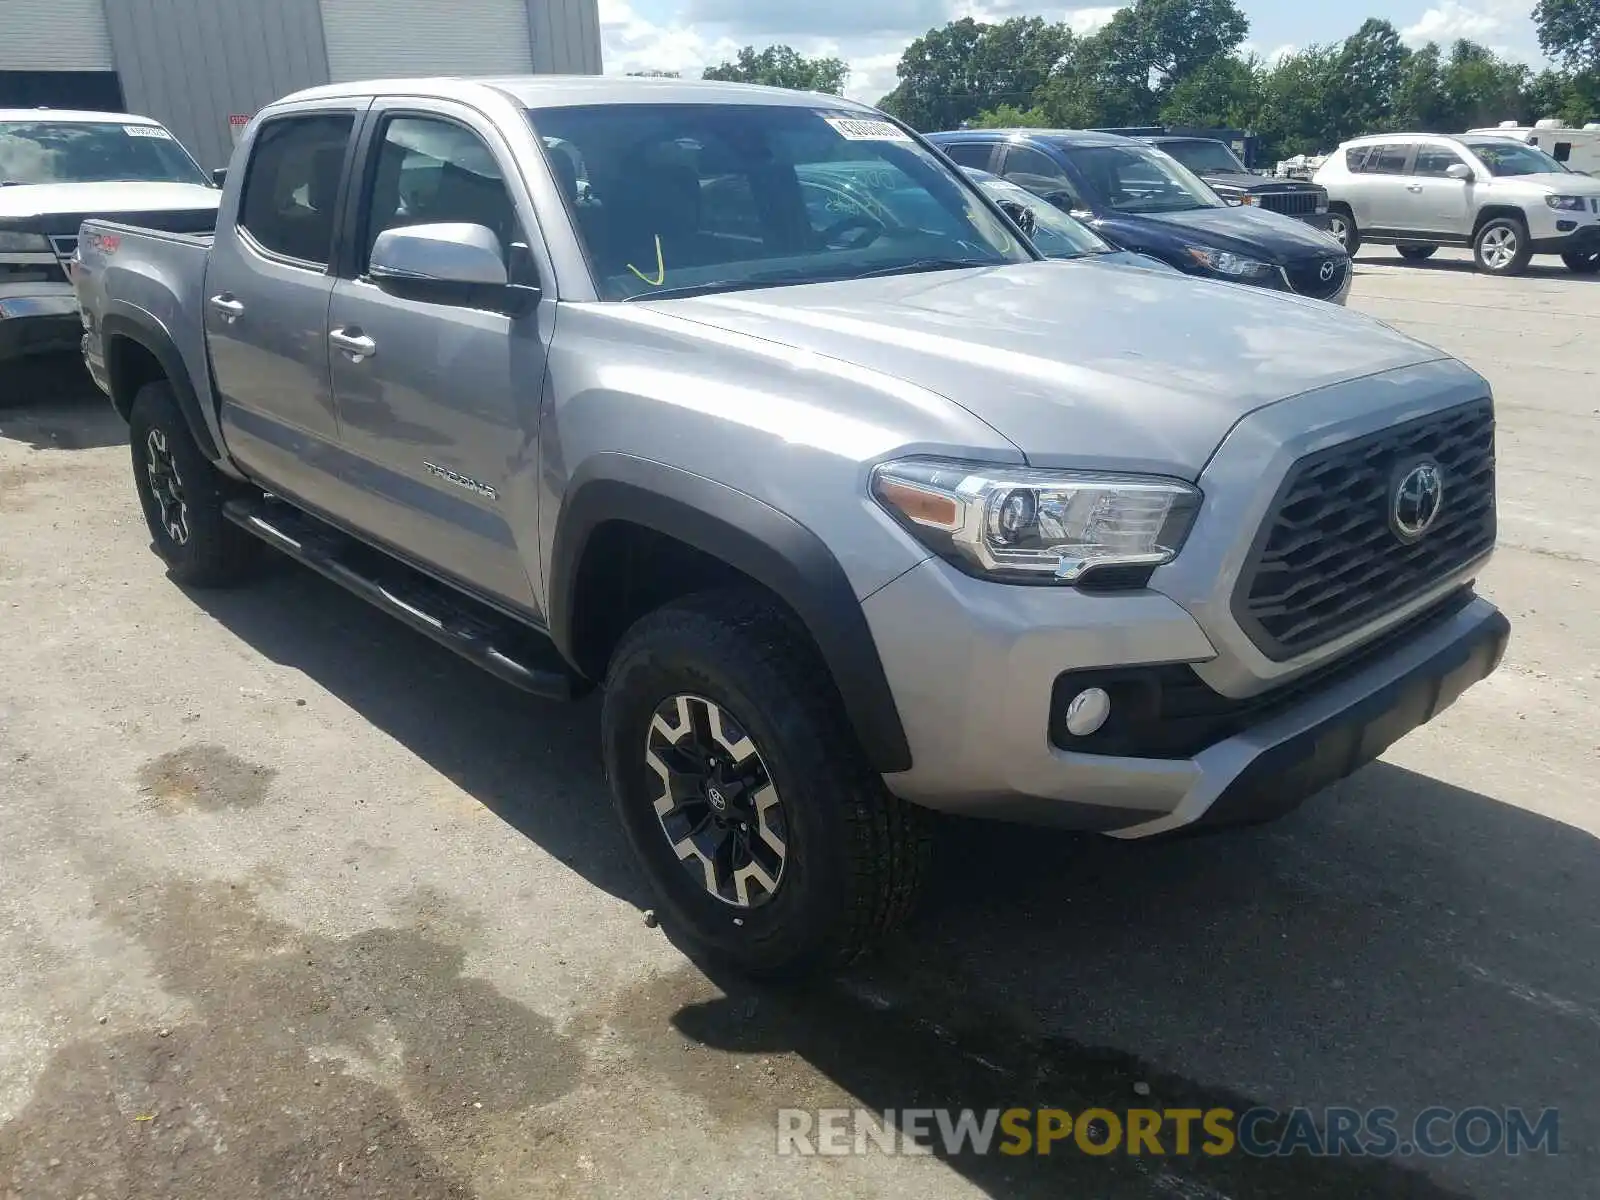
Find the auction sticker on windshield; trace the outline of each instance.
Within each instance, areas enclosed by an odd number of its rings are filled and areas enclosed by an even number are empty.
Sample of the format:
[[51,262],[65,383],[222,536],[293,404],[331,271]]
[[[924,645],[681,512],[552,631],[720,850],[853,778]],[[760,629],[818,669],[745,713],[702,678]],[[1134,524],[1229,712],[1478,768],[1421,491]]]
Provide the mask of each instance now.
[[123,125],[126,134],[132,137],[154,138],[164,140],[173,140],[171,134],[161,126],[145,125]]
[[893,123],[881,120],[839,117],[824,117],[825,121],[847,140],[873,140],[910,141],[911,137]]

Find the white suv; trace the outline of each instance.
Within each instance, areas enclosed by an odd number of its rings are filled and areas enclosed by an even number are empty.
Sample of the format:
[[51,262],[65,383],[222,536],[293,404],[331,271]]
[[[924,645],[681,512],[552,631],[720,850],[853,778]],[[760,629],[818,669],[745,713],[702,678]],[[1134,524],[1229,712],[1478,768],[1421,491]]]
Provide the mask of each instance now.
[[1486,135],[1387,134],[1360,138],[1343,144],[1316,173],[1315,182],[1329,192],[1331,231],[1353,255],[1363,242],[1397,245],[1402,257],[1425,260],[1443,245],[1472,247],[1479,270],[1500,276],[1521,273],[1534,253],[1559,254],[1572,271],[1583,274],[1600,272],[1600,180],[1569,170],[1542,150],[1509,137]]

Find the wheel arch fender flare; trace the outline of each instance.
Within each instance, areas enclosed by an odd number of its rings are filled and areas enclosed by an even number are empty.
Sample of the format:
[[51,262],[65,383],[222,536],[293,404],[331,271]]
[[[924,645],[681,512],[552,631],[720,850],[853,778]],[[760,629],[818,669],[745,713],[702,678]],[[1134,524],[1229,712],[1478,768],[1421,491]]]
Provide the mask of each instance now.
[[106,372],[111,382],[113,403],[126,419],[134,398],[115,393],[121,358],[130,344],[142,348],[160,364],[165,378],[171,387],[189,430],[202,454],[213,463],[221,463],[225,457],[221,452],[202,413],[200,403],[181,354],[173,337],[157,318],[140,310],[121,309],[104,315],[100,320],[101,339],[105,349]]
[[881,774],[909,770],[912,755],[888,680],[861,605],[841,565],[816,534],[786,514],[752,496],[712,480],[655,461],[624,454],[603,453],[586,460],[569,480],[557,522],[547,571],[549,630],[563,656],[583,669],[583,648],[575,643],[576,605],[585,552],[595,531],[608,522],[628,522],[677,541],[718,560],[771,591],[797,615],[811,637],[839,693],[848,720],[870,764]]

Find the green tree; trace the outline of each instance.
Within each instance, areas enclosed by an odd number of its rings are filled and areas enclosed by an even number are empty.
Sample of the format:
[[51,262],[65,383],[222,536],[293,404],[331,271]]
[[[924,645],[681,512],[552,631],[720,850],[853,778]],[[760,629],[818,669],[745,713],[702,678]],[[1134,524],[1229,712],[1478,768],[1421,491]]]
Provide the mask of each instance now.
[[849,76],[848,64],[836,57],[806,58],[787,45],[772,45],[758,52],[752,45],[739,50],[735,60],[704,69],[703,79],[751,83],[784,88],[840,94]]
[[1438,45],[1431,42],[1409,55],[1402,69],[1400,84],[1396,92],[1394,128],[1419,132],[1459,132],[1451,129],[1449,103],[1444,91],[1442,51]]
[[1548,55],[1561,61],[1574,71],[1600,74],[1600,0],[1539,0],[1532,13],[1541,47]]
[[982,23],[968,17],[929,31],[909,44],[897,66],[898,84],[878,105],[923,131],[955,128],[984,111],[1004,105],[1026,105],[1057,66],[1070,54],[1074,39],[1066,25],[1049,23],[1039,18],[1016,18],[997,24]]
[[1211,60],[1171,87],[1160,110],[1160,120],[1164,125],[1178,127],[1250,129],[1257,123],[1262,106],[1267,72],[1259,58],[1228,55]]
[[1531,78],[1531,71],[1524,65],[1502,59],[1486,47],[1467,40],[1455,42],[1441,72],[1441,82],[1450,128],[1455,131],[1498,124],[1502,120],[1515,118],[1524,108],[1524,91]]
[[1352,130],[1373,131],[1398,128],[1398,99],[1404,80],[1405,66],[1411,55],[1402,43],[1398,30],[1387,20],[1367,19],[1357,32],[1345,40],[1339,52],[1333,84],[1335,91],[1328,99],[1343,111],[1345,127]]
[[1264,81],[1262,107],[1256,126],[1269,155],[1279,157],[1326,152],[1346,136],[1348,127],[1335,99],[1339,73],[1341,47],[1313,45],[1282,58]]
[[1048,119],[1042,111],[1036,108],[1023,109],[1011,104],[1002,104],[995,109],[983,112],[970,120],[971,127],[997,129],[1034,128],[1048,128]]

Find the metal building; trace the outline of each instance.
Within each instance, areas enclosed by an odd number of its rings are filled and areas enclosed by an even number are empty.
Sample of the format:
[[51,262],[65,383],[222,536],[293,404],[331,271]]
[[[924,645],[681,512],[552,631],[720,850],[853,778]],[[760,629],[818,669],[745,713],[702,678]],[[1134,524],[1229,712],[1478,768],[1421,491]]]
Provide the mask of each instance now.
[[125,110],[157,117],[208,167],[225,165],[233,148],[230,118],[247,117],[268,102],[302,87],[359,78],[452,74],[600,73],[602,56],[597,0],[0,0],[0,108],[41,106]]

